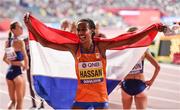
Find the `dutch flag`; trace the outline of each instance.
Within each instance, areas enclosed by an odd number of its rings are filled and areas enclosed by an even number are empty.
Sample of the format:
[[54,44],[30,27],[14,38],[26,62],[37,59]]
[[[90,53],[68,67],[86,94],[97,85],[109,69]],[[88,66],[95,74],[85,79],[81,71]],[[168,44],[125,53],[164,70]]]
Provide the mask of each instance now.
[[[30,41],[31,63],[31,71],[33,78],[34,88],[37,94],[45,100],[49,105],[55,109],[67,108],[71,108],[76,93],[77,81],[75,70],[75,63],[73,58],[70,52],[62,51],[58,51],[47,47],[43,47],[29,31]],[[161,24],[154,24],[141,31],[134,33],[129,33],[123,34],[111,39],[95,39],[98,41],[113,41],[127,39],[133,39],[135,34],[143,34],[144,32],[151,31],[146,37],[134,44],[121,47],[115,49],[107,50],[107,86],[107,90],[109,94],[110,94],[124,76],[129,73],[129,72],[134,66],[144,53],[155,37],[158,32],[155,28]],[[53,42],[58,44],[69,43],[78,43],[79,41],[78,37],[74,34],[60,30],[55,29],[48,27],[34,17],[30,16],[30,19],[33,26],[39,33],[43,38],[50,42]]]

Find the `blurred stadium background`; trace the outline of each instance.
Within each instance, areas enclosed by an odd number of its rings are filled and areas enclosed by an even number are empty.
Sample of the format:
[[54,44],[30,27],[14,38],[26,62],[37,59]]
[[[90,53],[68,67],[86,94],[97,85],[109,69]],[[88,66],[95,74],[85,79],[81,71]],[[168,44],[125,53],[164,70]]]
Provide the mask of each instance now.
[[[60,28],[62,21],[67,20],[71,22],[79,20],[81,18],[90,18],[99,23],[101,27],[101,31],[105,33],[108,37],[111,36],[115,36],[125,31],[127,27],[133,26],[142,27],[147,26],[153,23],[160,22],[168,25],[172,25],[177,22],[180,22],[180,0],[1,0],[0,5],[0,32],[8,31],[10,22],[14,20],[23,21],[23,16],[26,12],[30,12],[34,16],[39,19],[43,22],[52,27],[56,28]],[[155,58],[161,62],[176,63],[176,64],[180,63],[179,59],[180,47],[179,48],[180,43],[180,39],[178,34],[180,33],[180,29],[177,30],[175,35],[169,35],[168,34],[169,38],[164,38],[162,34],[158,36],[151,46],[150,45],[150,50]]]
[[[7,33],[9,30],[9,26],[12,21],[17,20],[23,22],[23,15],[27,12],[29,12],[38,19],[50,26],[54,28],[60,29],[61,24],[65,19],[71,22],[79,20],[81,18],[90,18],[99,23],[101,27],[100,26],[100,31],[106,34],[107,37],[114,37],[126,31],[128,27],[135,26],[142,28],[156,22],[161,22],[169,26],[174,25],[179,25],[180,21],[180,0],[0,0],[0,40],[1,44],[0,53],[0,69],[0,73],[5,73],[6,65],[2,61],[2,57],[4,53],[4,43],[8,36]],[[149,49],[153,56],[160,62],[164,63],[165,65],[170,63],[171,67],[169,68],[177,68],[172,71],[168,68],[164,65],[162,73],[166,71],[165,68],[172,72],[174,76],[171,76],[166,72],[163,77],[160,75],[160,86],[164,89],[158,89],[159,92],[162,93],[161,99],[159,102],[158,96],[153,97],[157,99],[148,107],[155,108],[180,108],[179,103],[180,105],[179,85],[180,87],[179,79],[178,81],[180,70],[179,72],[180,56],[180,28],[178,27],[175,31],[165,35],[163,34],[158,34],[158,35],[152,44]],[[2,102],[2,98],[7,98],[9,96],[0,95],[0,109],[4,107],[7,101]],[[0,82],[1,88],[8,90],[7,89],[5,82],[4,74],[0,79],[4,78]],[[175,78],[169,80],[175,81],[170,83],[163,80],[165,76],[169,78]],[[30,106],[30,98],[28,98],[28,104],[26,100],[25,107]],[[151,91],[153,95],[157,93],[156,90],[157,90],[156,85],[155,87],[156,89]],[[168,84],[172,90],[166,90],[163,88],[167,88]],[[171,94],[169,97],[169,93],[175,94],[174,95],[174,99],[170,99],[173,97]],[[175,93],[173,90],[174,88],[178,90]],[[170,86],[175,83],[176,87]],[[116,100],[110,99],[111,102]],[[25,31],[25,35],[27,35],[27,31]],[[162,105],[159,103],[163,101]],[[166,96],[163,100],[163,96]]]

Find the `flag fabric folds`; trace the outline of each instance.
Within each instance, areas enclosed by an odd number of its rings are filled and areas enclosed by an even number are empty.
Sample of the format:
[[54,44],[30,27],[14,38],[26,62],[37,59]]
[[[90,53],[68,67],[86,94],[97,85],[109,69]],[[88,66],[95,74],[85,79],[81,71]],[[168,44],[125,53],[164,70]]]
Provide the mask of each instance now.
[[[37,94],[45,100],[49,105],[55,109],[67,108],[71,108],[74,98],[76,94],[77,82],[74,65],[74,60],[70,52],[64,51],[58,51],[47,47],[43,47],[33,35],[29,31],[30,41],[31,63],[31,71],[33,78],[34,88]],[[124,76],[131,70],[138,60],[139,60],[146,50],[148,45],[150,45],[157,33],[156,29],[160,24],[155,24],[150,26],[144,30],[134,33],[129,33],[123,34],[111,39],[94,39],[101,42],[114,41],[128,39],[133,39],[134,36],[138,34],[142,34],[150,31],[150,33],[144,38],[136,43],[113,49],[107,51],[107,90],[109,94],[110,94]],[[32,25],[39,33],[43,38],[50,42],[59,44],[68,43],[75,43],[73,44],[79,43],[78,37],[74,34],[64,31],[55,29],[48,27],[34,17],[30,16],[30,18]]]

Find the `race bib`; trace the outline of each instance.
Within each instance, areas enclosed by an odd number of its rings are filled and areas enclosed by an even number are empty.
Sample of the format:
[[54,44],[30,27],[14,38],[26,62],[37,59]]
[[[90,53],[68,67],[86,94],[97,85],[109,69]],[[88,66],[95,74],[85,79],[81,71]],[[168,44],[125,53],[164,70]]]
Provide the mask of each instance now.
[[15,60],[16,58],[16,54],[13,47],[7,47],[9,48],[5,48],[5,52],[7,56],[7,59],[11,60]]
[[79,74],[81,83],[86,84],[98,83],[103,81],[104,75],[102,63],[101,61],[98,61],[94,62],[80,62],[78,66],[79,66]]
[[130,72],[131,74],[142,73],[143,71],[143,65],[141,60],[139,61],[138,62],[133,68]]

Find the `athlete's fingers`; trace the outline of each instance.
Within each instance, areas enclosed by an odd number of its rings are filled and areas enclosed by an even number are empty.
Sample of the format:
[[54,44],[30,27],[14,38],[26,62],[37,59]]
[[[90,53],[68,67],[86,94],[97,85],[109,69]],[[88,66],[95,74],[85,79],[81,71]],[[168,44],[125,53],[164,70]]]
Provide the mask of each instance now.
[[26,13],[25,13],[24,17],[24,21],[26,22],[30,21],[29,20],[30,13],[28,12]]

